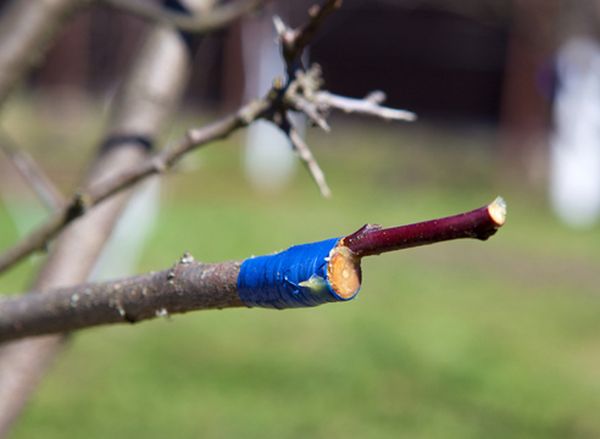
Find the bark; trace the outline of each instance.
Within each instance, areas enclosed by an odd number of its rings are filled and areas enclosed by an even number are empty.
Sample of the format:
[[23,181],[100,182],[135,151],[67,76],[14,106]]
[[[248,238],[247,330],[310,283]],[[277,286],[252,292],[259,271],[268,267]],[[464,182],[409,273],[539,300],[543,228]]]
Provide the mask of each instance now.
[[229,262],[218,264],[202,264],[193,262],[187,254],[181,260],[170,269],[162,271],[109,282],[89,284],[52,290],[45,294],[32,293],[22,297],[0,301],[0,341],[30,336],[63,332],[93,326],[114,323],[135,323],[140,321],[194,310],[237,307],[244,306],[237,293],[237,280],[240,262]]

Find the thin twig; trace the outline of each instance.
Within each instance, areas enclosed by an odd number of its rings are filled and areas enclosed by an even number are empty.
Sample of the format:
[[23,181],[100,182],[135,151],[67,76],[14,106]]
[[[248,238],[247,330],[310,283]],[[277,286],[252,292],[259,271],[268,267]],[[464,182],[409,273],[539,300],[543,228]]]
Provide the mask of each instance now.
[[314,98],[316,105],[324,111],[331,109],[341,110],[346,113],[356,113],[380,118],[385,120],[408,121],[416,121],[416,114],[407,110],[395,109],[379,105],[385,99],[385,95],[382,96],[382,92],[375,92],[368,95],[363,99],[357,99],[333,94],[326,91],[318,91]]
[[24,150],[17,147],[15,143],[5,134],[0,131],[0,147],[13,164],[15,168],[36,194],[44,206],[53,212],[61,208],[65,203],[63,196],[35,160]]
[[310,19],[305,23],[297,28],[293,29],[289,27],[277,16],[274,21],[282,47],[282,54],[287,67],[287,71],[290,79],[294,77],[297,61],[299,61],[304,50],[328,16],[340,8],[342,4],[342,0],[326,0],[320,5],[313,5],[308,12]]
[[206,14],[200,14],[190,15],[173,12],[150,1],[146,0],[100,0],[108,5],[117,9],[137,15],[147,20],[169,25],[190,33],[207,33],[226,26],[232,22],[249,13],[257,9],[269,0],[236,0],[217,7]]
[[323,197],[330,198],[332,194],[330,189],[326,181],[325,176],[309,147],[302,138],[294,127],[291,121],[288,117],[285,117],[281,123],[280,127],[288,137],[294,149],[303,163],[306,167],[317,185]]

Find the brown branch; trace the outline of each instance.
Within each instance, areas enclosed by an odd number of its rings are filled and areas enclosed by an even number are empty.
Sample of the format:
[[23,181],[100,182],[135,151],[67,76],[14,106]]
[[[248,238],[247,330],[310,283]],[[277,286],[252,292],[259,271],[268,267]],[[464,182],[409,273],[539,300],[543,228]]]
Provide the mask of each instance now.
[[188,15],[170,11],[166,8],[147,0],[99,0],[116,9],[137,15],[147,20],[175,27],[183,31],[191,33],[207,33],[219,29],[228,25],[234,21],[257,9],[267,2],[273,0],[238,0],[230,2],[207,11],[192,15]]
[[383,229],[379,226],[373,225],[367,225],[356,232],[343,238],[342,245],[348,248],[358,257],[362,257],[450,240],[465,238],[471,238],[485,240],[494,234],[505,223],[506,213],[506,204],[502,198],[498,197],[490,204],[466,213],[419,223]]
[[416,117],[415,113],[408,111],[381,106],[380,104],[385,98],[384,92],[374,92],[368,95],[363,99],[357,99],[333,94],[326,91],[319,91],[314,97],[315,105],[323,112],[333,109],[340,110],[346,113],[354,113],[377,117],[388,121],[392,120],[401,121],[415,121]]
[[153,318],[202,309],[217,309],[244,306],[237,293],[237,280],[240,262],[229,262],[218,264],[201,264],[195,262],[186,254],[182,259],[171,268],[165,271],[137,276],[117,281],[61,288],[0,301],[0,342],[36,335],[61,333],[92,326],[115,323],[134,323]]
[[296,153],[306,167],[319,189],[322,196],[326,198],[330,198],[332,194],[330,189],[326,181],[325,176],[309,147],[294,127],[291,121],[288,117],[283,117],[281,122],[278,126],[288,137]]
[[340,8],[342,4],[342,0],[326,0],[320,5],[313,5],[309,10],[309,20],[298,28],[293,29],[287,26],[279,17],[275,17],[274,21],[276,29],[278,33],[282,48],[282,53],[290,79],[294,77],[296,66],[304,50],[316,33],[328,16]]
[[11,161],[15,168],[23,178],[30,186],[39,198],[43,205],[51,211],[55,211],[64,205],[64,199],[62,195],[43,170],[27,152],[17,147],[16,145],[6,134],[0,133],[0,148]]

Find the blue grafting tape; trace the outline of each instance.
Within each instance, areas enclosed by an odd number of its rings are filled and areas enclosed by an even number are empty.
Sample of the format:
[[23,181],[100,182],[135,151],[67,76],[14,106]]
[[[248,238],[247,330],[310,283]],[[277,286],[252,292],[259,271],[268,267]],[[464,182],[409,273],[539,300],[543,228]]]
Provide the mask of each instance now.
[[[352,299],[340,297],[333,289],[328,279],[327,268],[330,252],[339,243],[339,237],[318,242],[294,246],[277,254],[250,258],[242,263],[237,283],[239,297],[248,306],[275,308],[279,309],[316,306],[328,302],[343,301]],[[310,280],[311,287],[299,285]]]

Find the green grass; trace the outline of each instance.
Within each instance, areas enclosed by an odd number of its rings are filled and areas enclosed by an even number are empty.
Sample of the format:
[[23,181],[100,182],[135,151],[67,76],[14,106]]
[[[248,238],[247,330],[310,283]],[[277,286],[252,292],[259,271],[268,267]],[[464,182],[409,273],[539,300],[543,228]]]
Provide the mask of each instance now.
[[[364,286],[356,301],[297,311],[237,310],[198,312],[131,326],[102,327],[76,334],[14,430],[13,438],[230,437],[257,438],[406,437],[415,438],[598,437],[600,401],[600,297],[599,292],[600,234],[598,229],[575,233],[561,227],[547,212],[543,200],[517,192],[499,176],[494,184],[486,175],[494,159],[477,141],[459,145],[456,139],[388,126],[339,128],[328,137],[311,137],[336,197],[325,202],[302,171],[283,194],[268,196],[254,193],[241,176],[236,139],[197,153],[198,170],[168,176],[159,224],[144,253],[139,271],[168,267],[185,249],[204,262],[241,258],[350,232],[368,221],[387,225],[416,221],[480,206],[501,192],[509,201],[508,225],[488,242],[453,242],[367,259],[364,264]],[[21,289],[31,269],[25,264],[2,279],[1,291]],[[4,247],[16,237],[5,211],[0,210],[0,242]]]

